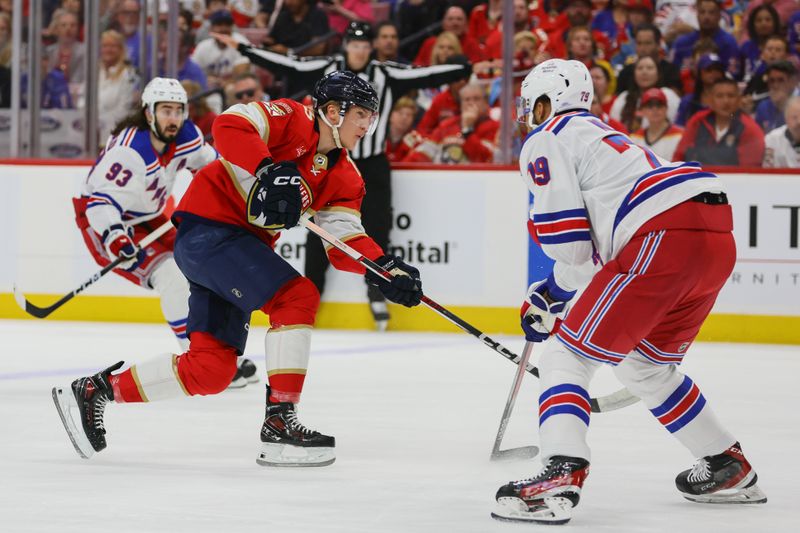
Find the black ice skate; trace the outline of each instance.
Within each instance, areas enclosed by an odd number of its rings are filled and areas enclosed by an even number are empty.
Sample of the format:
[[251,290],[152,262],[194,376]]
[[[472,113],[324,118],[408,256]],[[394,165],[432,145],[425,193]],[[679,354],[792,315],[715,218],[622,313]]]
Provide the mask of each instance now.
[[71,383],[71,390],[56,387],[52,389],[52,397],[66,431],[78,454],[84,459],[88,459],[96,452],[102,451],[106,446],[104,422],[103,417],[106,404],[114,399],[113,391],[108,379],[111,372],[119,369],[124,364],[120,362],[90,377],[79,378]]
[[756,484],[758,477],[745,457],[738,442],[720,454],[699,459],[692,469],[680,473],[676,478],[676,487],[687,500],[702,503],[748,504],[766,503],[767,497]]
[[232,389],[244,388],[249,384],[254,384],[259,382],[259,378],[257,374],[257,367],[252,361],[246,358],[242,358],[231,383],[227,388]]
[[288,402],[275,403],[269,400],[271,387],[267,386],[267,398],[266,413],[260,436],[262,443],[262,450],[256,462],[263,466],[292,466],[299,467],[324,466],[332,464],[335,460],[335,438],[309,429],[302,425],[297,419],[295,404]]
[[559,525],[570,522],[572,509],[579,503],[581,488],[589,472],[589,463],[585,459],[562,456],[552,456],[540,472],[534,477],[508,483],[500,488],[496,494],[497,506],[492,518],[504,521],[525,522]]
[[386,300],[386,299],[377,287],[369,284],[367,292],[370,308],[375,324],[376,329],[382,332],[387,330],[390,317]]

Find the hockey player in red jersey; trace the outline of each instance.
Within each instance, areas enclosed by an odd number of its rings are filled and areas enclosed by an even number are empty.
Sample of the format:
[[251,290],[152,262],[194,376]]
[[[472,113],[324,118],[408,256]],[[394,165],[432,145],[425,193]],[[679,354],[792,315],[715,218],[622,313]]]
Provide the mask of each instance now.
[[[363,230],[358,212],[365,190],[363,181],[347,152],[375,127],[379,100],[372,86],[350,71],[337,71],[327,75],[315,86],[313,111],[290,99],[234,105],[217,118],[212,129],[221,158],[198,172],[172,217],[178,228],[175,244],[175,261],[190,283],[188,330],[190,349],[181,355],[167,354],[120,372],[121,362],[93,376],[75,380],[70,388],[53,388],[54,400],[77,453],[86,458],[106,447],[103,414],[107,402],[143,402],[183,396],[215,394],[227,388],[236,370],[236,360],[245,347],[251,311],[268,313],[271,325],[265,340],[267,374],[266,414],[261,431],[262,448],[257,463],[270,466],[321,466],[333,463],[335,438],[307,428],[299,422],[296,410],[309,362],[311,334],[320,297],[315,287],[272,250],[280,230],[297,225],[303,213],[314,216],[316,223],[395,274],[391,282],[367,272],[367,280],[377,286],[389,300],[410,307],[419,304],[422,294],[418,270],[385,253]],[[335,249],[327,250],[331,263],[337,268],[365,275],[364,267]]]
[[[532,284],[522,310],[522,326],[528,341],[539,342],[555,337],[543,347],[540,363],[539,421],[543,469],[532,477],[504,485],[497,491],[495,519],[563,525],[569,521],[589,472],[590,453],[586,438],[591,412],[587,390],[593,374],[601,364],[611,364],[617,377],[697,459],[693,468],[677,474],[676,486],[685,499],[705,503],[766,503],[766,498],[736,438],[722,427],[697,385],[677,369],[735,264],[731,211],[721,180],[695,163],[667,162],[588,113],[593,91],[590,74],[582,62],[553,59],[536,66],[523,82],[518,115],[531,131],[522,147],[520,170],[534,198],[532,220],[534,236],[556,264],[547,279]],[[578,289],[584,290],[567,310]]]

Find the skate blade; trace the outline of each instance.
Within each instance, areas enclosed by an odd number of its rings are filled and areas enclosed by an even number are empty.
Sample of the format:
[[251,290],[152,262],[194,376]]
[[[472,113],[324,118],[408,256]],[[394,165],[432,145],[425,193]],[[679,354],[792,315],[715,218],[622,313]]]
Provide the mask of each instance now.
[[569,499],[561,497],[552,497],[543,499],[546,507],[531,511],[522,499],[510,497],[503,497],[498,500],[496,510],[491,513],[491,517],[500,521],[544,524],[545,525],[562,525],[568,523],[571,518],[572,503]]
[[335,461],[335,449],[332,447],[303,447],[284,444],[266,443],[262,443],[262,448],[256,463],[262,466],[283,467],[318,467],[330,465]]
[[767,498],[764,492],[755,483],[752,486],[744,488],[720,491],[716,493],[704,495],[700,495],[682,494],[686,499],[697,503],[720,504],[762,504],[767,502]]
[[77,453],[84,459],[89,459],[94,455],[95,451],[82,429],[82,425],[76,422],[73,413],[78,414],[78,406],[70,389],[65,390],[60,388],[54,387],[52,390],[52,397],[64,427]]

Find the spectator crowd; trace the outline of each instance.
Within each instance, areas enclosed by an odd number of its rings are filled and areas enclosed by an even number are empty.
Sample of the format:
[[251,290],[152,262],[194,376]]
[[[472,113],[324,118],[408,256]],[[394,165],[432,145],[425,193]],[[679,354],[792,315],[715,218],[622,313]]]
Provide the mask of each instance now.
[[[512,75],[514,92],[533,66],[554,56],[582,61],[591,71],[595,92],[593,113],[666,159],[695,160],[707,165],[800,167],[800,0],[513,0],[513,64],[511,73],[503,73],[502,0],[179,0],[178,76],[192,97],[189,113],[210,141],[212,119],[228,104],[283,97],[308,98],[303,92],[290,94],[293,80],[256,66],[221,36],[294,57],[329,55],[339,50],[348,25],[357,20],[371,24],[371,39],[365,43],[373,59],[416,67],[443,64],[470,64],[472,76],[436,88],[415,90],[398,98],[387,122],[386,153],[391,161],[456,164],[495,161],[499,155],[501,75]],[[144,53],[149,72],[151,56],[157,59],[156,71],[164,75],[167,51],[167,1],[160,1],[158,50],[151,54],[149,37],[142,51],[139,31],[141,0],[100,0],[99,90],[96,104],[106,132],[137,103],[146,73],[137,71]],[[43,12],[42,108],[81,108],[86,105],[84,0],[41,0]],[[0,107],[10,106],[11,54],[11,1],[0,0]],[[516,156],[524,138],[515,131],[512,147]]]

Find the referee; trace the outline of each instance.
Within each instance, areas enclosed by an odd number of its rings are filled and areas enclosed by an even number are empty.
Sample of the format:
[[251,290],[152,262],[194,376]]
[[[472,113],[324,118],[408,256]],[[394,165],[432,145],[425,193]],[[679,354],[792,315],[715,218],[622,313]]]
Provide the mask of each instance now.
[[[381,100],[377,129],[373,135],[362,138],[350,155],[363,177],[367,193],[361,207],[362,222],[367,233],[387,252],[392,221],[391,174],[390,166],[384,150],[391,111],[396,100],[411,90],[436,87],[471,76],[471,66],[458,64],[439,65],[417,68],[391,62],[380,62],[370,58],[372,50],[372,38],[370,26],[362,22],[351,22],[345,33],[343,45],[344,53],[318,57],[296,58],[238,43],[237,50],[255,64],[289,80],[288,94],[296,94],[311,87],[325,74],[339,70],[351,70],[372,84]],[[323,293],[328,262],[320,238],[308,233],[305,261],[305,274]],[[389,315],[384,298],[376,288],[368,285],[370,307],[378,329],[383,330],[388,326]]]

